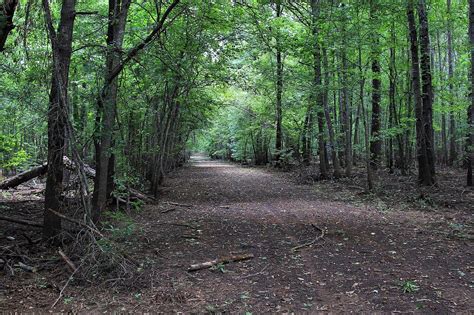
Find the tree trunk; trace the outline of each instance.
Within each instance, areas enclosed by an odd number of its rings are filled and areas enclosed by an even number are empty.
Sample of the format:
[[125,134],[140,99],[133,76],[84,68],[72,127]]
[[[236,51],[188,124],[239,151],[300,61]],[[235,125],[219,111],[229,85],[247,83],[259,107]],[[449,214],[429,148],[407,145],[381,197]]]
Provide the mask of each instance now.
[[323,49],[323,61],[325,69],[326,69],[325,74],[324,86],[325,86],[323,95],[324,99],[323,100],[323,104],[324,112],[328,129],[329,137],[329,142],[331,150],[331,159],[333,164],[334,172],[333,174],[335,178],[340,178],[341,174],[340,167],[337,155],[337,150],[335,142],[335,135],[334,130],[331,119],[328,103],[328,92],[327,87],[329,84],[329,76],[328,65],[327,54],[325,49]]
[[323,106],[324,100],[324,96],[322,84],[321,61],[321,51],[318,43],[319,33],[318,24],[320,8],[319,7],[319,0],[311,0],[312,16],[312,28],[313,40],[314,76],[313,94],[315,95],[315,102],[317,106],[318,134],[318,141],[320,169],[320,176],[323,180],[328,177],[328,167],[326,161],[326,150],[324,138],[325,131],[324,124],[324,110]]
[[99,132],[95,139],[96,155],[96,175],[94,183],[93,204],[93,209],[92,218],[94,222],[99,222],[101,213],[105,210],[112,184],[110,183],[113,172],[110,163],[113,159],[111,154],[113,134],[117,101],[118,86],[117,77],[112,78],[113,73],[120,64],[122,47],[129,8],[132,0],[109,0],[108,24],[107,37],[106,41],[107,45],[106,65],[105,74],[105,82],[98,99],[97,123],[96,128]]
[[422,85],[422,89],[423,119],[426,145],[427,161],[429,166],[430,178],[433,185],[435,182],[435,162],[434,139],[434,134],[432,118],[432,111],[434,94],[433,93],[431,69],[430,44],[429,33],[428,18],[426,8],[425,0],[419,0],[418,11],[420,26],[420,65]]
[[348,82],[347,78],[348,74],[347,57],[345,52],[345,48],[342,48],[342,81],[343,85],[342,90],[342,116],[344,135],[344,150],[345,172],[346,177],[350,177],[352,173],[352,126],[351,122],[352,118],[351,112],[350,99],[348,88]]
[[312,100],[310,100],[310,103],[307,108],[305,118],[302,135],[302,160],[303,164],[308,165],[309,165],[311,161],[312,151],[311,147],[312,123],[313,123],[312,119],[313,113],[312,115],[313,108],[312,104]]
[[[372,108],[371,131],[370,147],[371,157],[371,165],[373,169],[377,169],[380,163],[381,152],[382,148],[382,142],[380,133],[381,125],[381,109],[380,105],[381,97],[381,73],[379,58],[380,53],[379,50],[378,32],[376,30],[373,35],[373,39],[371,56],[372,60]],[[378,23],[376,23],[377,7],[376,0],[371,0],[370,5],[370,15],[371,25],[373,28],[377,28]]]
[[[276,36],[276,60],[277,64],[276,75],[276,127],[275,150],[275,160],[279,166],[280,165],[279,161],[282,148],[283,148],[282,125],[282,105],[283,83],[283,68],[282,53],[281,42],[278,33]],[[280,0],[276,0],[276,16],[277,18],[281,17],[282,12],[282,8]]]
[[454,95],[454,87],[453,83],[454,75],[453,45],[452,32],[451,0],[447,0],[447,15],[448,21],[447,25],[448,29],[447,31],[448,65],[448,73],[450,98],[449,107],[450,111],[449,112],[449,156],[448,165],[453,165],[457,158],[456,145],[456,138],[455,119],[453,111],[455,106],[452,100]]
[[467,117],[468,129],[466,144],[466,153],[467,175],[467,186],[473,186],[473,178],[472,163],[474,159],[474,97],[474,0],[469,0],[469,35],[471,67],[470,71],[471,79],[470,77],[471,82],[470,105],[468,109]]
[[[50,28],[50,39],[52,44],[53,58],[53,69],[51,90],[49,99],[48,120],[48,170],[46,183],[43,236],[46,240],[58,235],[61,230],[61,218],[57,216],[49,210],[53,210],[59,213],[62,213],[61,197],[63,186],[63,156],[65,152],[65,147],[66,125],[68,117],[68,109],[67,97],[69,69],[71,59],[72,51],[73,30],[75,18],[75,0],[63,0],[62,4],[60,22],[57,32]],[[52,26],[48,0],[43,0],[43,6],[47,21]]]
[[4,48],[7,38],[10,33],[15,27],[13,23],[13,19],[16,8],[18,4],[18,0],[4,0],[0,7],[0,52],[4,51]]
[[413,98],[415,103],[416,129],[417,158],[418,162],[418,180],[421,185],[430,185],[434,183],[429,167],[429,163],[427,158],[425,132],[423,121],[423,105],[421,96],[419,58],[417,30],[415,20],[413,0],[408,0],[407,5],[407,14],[410,43],[411,67],[411,78],[413,94]]
[[[445,164],[449,164],[448,159],[448,147],[446,119],[446,115],[443,110],[441,114],[441,162]],[[445,82],[443,64],[442,53],[440,41],[440,35],[439,30],[436,34],[437,43],[438,57],[438,62],[440,81],[443,85]],[[440,99],[440,106],[444,109],[444,103],[442,99]]]

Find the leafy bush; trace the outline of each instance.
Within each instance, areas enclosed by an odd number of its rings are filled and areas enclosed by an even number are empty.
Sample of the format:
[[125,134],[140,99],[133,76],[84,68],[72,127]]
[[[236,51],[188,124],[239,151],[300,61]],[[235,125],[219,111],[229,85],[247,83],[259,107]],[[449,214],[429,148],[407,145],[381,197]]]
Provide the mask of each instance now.
[[21,167],[26,165],[30,158],[29,154],[23,149],[18,149],[18,140],[14,137],[7,135],[0,135],[0,168],[7,170],[13,170]]

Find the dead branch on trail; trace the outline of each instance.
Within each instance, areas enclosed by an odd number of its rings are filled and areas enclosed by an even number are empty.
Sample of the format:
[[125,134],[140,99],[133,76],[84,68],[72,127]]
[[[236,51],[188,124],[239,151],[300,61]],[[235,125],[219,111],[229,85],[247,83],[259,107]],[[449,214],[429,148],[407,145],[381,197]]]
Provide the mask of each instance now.
[[215,265],[220,264],[226,264],[226,263],[242,261],[254,258],[254,254],[242,254],[238,255],[226,256],[209,261],[201,263],[191,265],[188,269],[188,271],[196,271],[209,268]]
[[21,262],[17,262],[19,263],[14,266],[17,267],[18,267],[26,271],[34,273],[37,272],[37,268],[27,265]]
[[322,229],[315,225],[316,224],[311,224],[314,229],[318,231],[320,231],[321,234],[311,241],[308,242],[297,246],[293,248],[292,247],[292,251],[297,251],[302,248],[310,246],[314,244],[319,240],[325,237],[325,228]]
[[190,208],[194,207],[194,205],[184,204],[172,202],[165,202],[165,203],[173,206],[177,206],[181,207]]
[[25,220],[19,219],[9,218],[11,217],[0,216],[0,221],[5,221],[29,226],[39,228],[43,228],[43,224]]
[[160,212],[163,214],[164,214],[177,210],[177,208],[169,208],[171,209],[167,209],[163,211]]

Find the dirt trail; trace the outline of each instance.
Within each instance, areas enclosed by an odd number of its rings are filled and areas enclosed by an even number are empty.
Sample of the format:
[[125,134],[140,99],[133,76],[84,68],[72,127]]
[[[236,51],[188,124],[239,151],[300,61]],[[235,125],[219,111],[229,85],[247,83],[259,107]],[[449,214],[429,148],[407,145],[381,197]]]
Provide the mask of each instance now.
[[[173,174],[164,190],[162,206],[150,206],[142,214],[140,220],[149,243],[154,245],[153,250],[145,244],[143,250],[154,251],[155,268],[151,277],[156,289],[143,291],[138,309],[148,310],[260,312],[291,311],[413,311],[440,312],[474,310],[473,287],[472,241],[451,240],[432,231],[431,221],[438,219],[436,214],[419,212],[383,213],[363,206],[357,207],[321,199],[310,186],[296,185],[281,173],[210,160],[197,155],[189,165]],[[190,263],[202,262],[231,253],[253,253],[255,258],[245,262],[227,264],[222,270],[204,270],[193,273],[185,272]],[[291,249],[320,235],[312,224],[326,231],[325,236],[313,245],[295,252]],[[191,204],[191,208],[177,207],[174,211],[163,213],[159,211],[168,202]],[[415,281],[420,290],[412,293],[404,293],[401,286],[407,280]],[[170,222],[190,226],[162,224]]]
[[[380,211],[362,204],[358,205],[334,198],[313,186],[296,185],[286,173],[209,160],[197,155],[189,164],[175,172],[167,179],[159,203],[147,206],[134,215],[136,232],[124,239],[124,246],[135,261],[141,262],[137,278],[120,288],[107,282],[97,286],[71,284],[53,311],[95,313],[109,311],[138,312],[235,313],[316,312],[407,312],[442,313],[474,310],[474,288],[472,239],[455,237],[440,231],[439,221],[447,225],[444,213],[415,211]],[[0,310],[48,311],[53,301],[57,299],[59,283],[70,273],[65,265],[63,270],[52,270],[48,273],[36,274],[21,272],[0,282]],[[252,253],[255,257],[249,261],[231,263],[218,268],[187,272],[189,264],[203,262],[236,253]],[[316,227],[325,230],[324,237],[295,252],[293,248],[317,238],[321,232]],[[416,292],[403,292],[402,283],[412,283]],[[192,207],[177,206],[171,203],[188,204]]]

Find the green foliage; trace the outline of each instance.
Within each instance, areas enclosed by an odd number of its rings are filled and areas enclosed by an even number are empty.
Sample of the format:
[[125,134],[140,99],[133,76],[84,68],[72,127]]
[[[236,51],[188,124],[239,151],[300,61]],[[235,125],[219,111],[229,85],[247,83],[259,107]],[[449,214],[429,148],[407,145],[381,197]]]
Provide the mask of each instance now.
[[220,263],[215,265],[211,267],[210,266],[210,270],[217,271],[222,273],[226,273],[228,271],[225,269],[225,265],[222,263]]
[[18,137],[12,137],[8,135],[0,135],[0,168],[9,170],[14,169],[20,168],[27,165],[27,163],[30,159],[29,155],[24,149],[20,149],[18,145]]
[[400,286],[403,293],[413,293],[419,291],[420,288],[419,287],[414,280],[407,280],[403,282],[402,282]]
[[[115,241],[123,241],[129,239],[136,231],[136,225],[132,219],[128,215],[123,212],[119,211],[109,211],[104,214],[105,219],[103,223],[104,227],[106,231],[110,232],[110,238]],[[109,245],[104,244],[108,249]]]
[[[394,143],[402,138],[405,150],[415,151],[415,125],[408,50],[406,12],[398,1],[378,1],[376,16],[370,16],[370,1],[348,1],[344,2],[318,1],[319,17],[315,26],[309,1],[282,2],[283,14],[276,18],[275,1],[265,0],[238,1],[216,0],[182,0],[166,25],[166,31],[144,48],[125,68],[119,77],[118,98],[113,136],[115,163],[115,196],[126,199],[128,187],[147,188],[151,180],[168,172],[180,165],[188,153],[187,149],[206,152],[212,157],[259,164],[267,164],[278,154],[283,165],[291,165],[301,160],[304,136],[310,137],[313,157],[316,161],[319,132],[329,148],[326,117],[323,118],[323,130],[319,131],[317,117],[323,110],[318,94],[323,92],[336,137],[333,147],[342,153],[344,146],[342,93],[348,91],[354,153],[360,158],[365,151],[363,120],[367,120],[370,133],[372,61],[374,49],[380,55],[382,91],[382,131],[379,137],[386,147],[391,139],[396,156],[398,148]],[[45,161],[47,157],[47,113],[52,71],[50,44],[44,29],[44,14],[37,2],[32,6],[27,20],[26,5],[20,5],[15,16],[15,24],[20,26],[11,33],[0,61],[0,167],[8,170],[27,167],[32,161]],[[436,134],[436,150],[442,149],[440,135],[443,130],[442,118],[454,117],[457,147],[463,146],[468,128],[465,115],[469,100],[470,49],[467,39],[467,1],[452,2],[451,13],[447,13],[446,1],[429,1],[429,21],[431,34],[434,94],[433,122]],[[76,2],[76,11],[96,11],[97,14],[78,16],[75,22],[72,58],[69,75],[70,118],[75,129],[78,149],[87,163],[95,165],[94,142],[101,131],[95,123],[98,112],[97,95],[103,85],[105,70],[108,2],[85,0]],[[143,1],[138,5],[132,5],[127,20],[123,48],[124,54],[143,40],[156,22],[157,8],[153,1]],[[276,47],[281,48],[283,59],[283,80],[282,123],[284,150],[275,152],[276,92]],[[447,25],[452,26],[455,61],[453,77],[447,75]],[[316,47],[321,55],[322,81],[320,87],[315,81],[315,57]],[[389,90],[391,81],[395,84],[395,120],[390,123]],[[55,27],[60,17],[61,1],[53,1],[51,5]],[[394,52],[395,70],[390,72],[390,49]],[[306,117],[311,118],[309,125],[305,126]],[[160,9],[163,14],[166,4]]]

